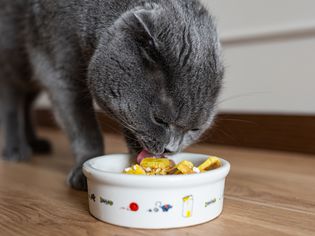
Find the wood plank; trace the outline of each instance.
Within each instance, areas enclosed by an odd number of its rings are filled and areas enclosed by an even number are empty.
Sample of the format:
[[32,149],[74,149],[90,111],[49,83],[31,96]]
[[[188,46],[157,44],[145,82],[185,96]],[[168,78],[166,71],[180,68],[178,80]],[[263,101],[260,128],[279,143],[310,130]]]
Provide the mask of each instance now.
[[308,153],[315,154],[315,116],[311,115],[293,115],[271,114],[230,114],[220,114],[216,120],[213,129],[209,131],[208,135],[204,138],[204,142],[215,144],[229,145],[246,147],[297,152]]
[[[309,155],[236,148],[208,145],[196,145],[187,150],[194,152],[212,154],[224,157],[231,162],[232,168],[226,186],[225,206],[222,215],[218,218],[211,222],[196,226],[173,230],[142,230],[121,228],[98,221],[88,213],[88,205],[87,194],[70,189],[65,184],[66,175],[73,162],[66,136],[55,130],[41,130],[41,134],[53,140],[55,151],[51,156],[34,156],[29,163],[10,163],[0,160],[0,235],[122,235],[193,235],[215,235],[219,236],[232,235],[312,235],[315,231],[315,189],[313,184],[315,177],[313,169],[315,162],[313,156]],[[118,152],[126,152],[126,147],[122,138],[118,135],[106,134],[106,145],[109,153]]]

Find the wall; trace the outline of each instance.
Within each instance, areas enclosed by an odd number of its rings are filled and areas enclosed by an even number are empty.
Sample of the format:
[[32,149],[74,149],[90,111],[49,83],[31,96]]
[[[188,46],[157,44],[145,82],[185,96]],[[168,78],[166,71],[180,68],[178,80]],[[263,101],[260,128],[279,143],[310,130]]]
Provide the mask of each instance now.
[[315,108],[315,5],[315,1],[309,0],[290,1],[286,0],[240,0],[236,1],[222,0],[201,0],[216,17],[224,50],[225,63],[227,67],[227,71],[224,91],[222,96],[221,111],[232,112],[261,113],[288,113],[315,114]]

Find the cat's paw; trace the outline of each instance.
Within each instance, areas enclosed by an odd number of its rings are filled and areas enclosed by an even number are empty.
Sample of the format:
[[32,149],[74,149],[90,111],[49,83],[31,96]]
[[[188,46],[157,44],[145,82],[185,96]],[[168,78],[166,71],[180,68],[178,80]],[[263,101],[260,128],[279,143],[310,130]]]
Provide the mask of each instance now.
[[10,145],[6,147],[5,147],[3,151],[3,158],[4,160],[13,161],[26,161],[30,159],[32,154],[31,148],[27,145],[19,145],[21,146],[14,145]]
[[82,170],[82,165],[78,165],[80,166],[75,166],[71,171],[68,176],[68,177],[67,181],[69,185],[73,188],[77,190],[86,191],[87,191],[87,182],[86,178],[83,173]]
[[33,153],[38,154],[48,154],[52,152],[52,146],[50,142],[48,140],[44,139],[37,139],[30,142],[31,150],[32,148]]

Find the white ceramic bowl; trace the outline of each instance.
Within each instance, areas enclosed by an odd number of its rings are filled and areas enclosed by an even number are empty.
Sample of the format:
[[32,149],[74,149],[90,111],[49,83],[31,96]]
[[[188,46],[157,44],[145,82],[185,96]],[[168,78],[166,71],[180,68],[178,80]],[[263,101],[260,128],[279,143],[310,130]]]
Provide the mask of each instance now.
[[[88,182],[89,209],[91,214],[97,218],[108,223],[127,227],[156,229],[165,228],[172,228],[188,226],[198,224],[212,220],[220,214],[223,207],[223,203],[225,179],[230,169],[230,164],[221,158],[222,165],[221,167],[204,173],[187,175],[151,176],[121,174],[122,170],[132,164],[135,159],[126,154],[113,154],[99,157],[89,160],[83,164],[83,170]],[[183,160],[190,160],[196,165],[200,164],[208,157],[207,155],[187,153],[180,153],[169,157],[177,163]]]

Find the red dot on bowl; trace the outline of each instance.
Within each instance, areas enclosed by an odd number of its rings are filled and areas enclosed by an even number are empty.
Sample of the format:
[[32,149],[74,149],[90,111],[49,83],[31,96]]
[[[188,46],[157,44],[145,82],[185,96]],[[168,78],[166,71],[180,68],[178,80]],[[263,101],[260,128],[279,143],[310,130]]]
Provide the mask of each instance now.
[[137,211],[139,208],[138,204],[134,202],[130,203],[129,207],[131,211]]

